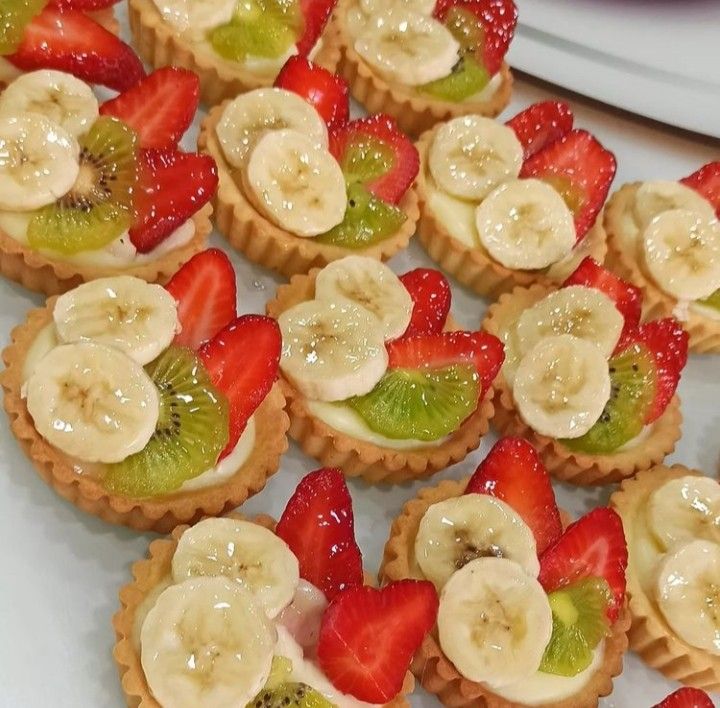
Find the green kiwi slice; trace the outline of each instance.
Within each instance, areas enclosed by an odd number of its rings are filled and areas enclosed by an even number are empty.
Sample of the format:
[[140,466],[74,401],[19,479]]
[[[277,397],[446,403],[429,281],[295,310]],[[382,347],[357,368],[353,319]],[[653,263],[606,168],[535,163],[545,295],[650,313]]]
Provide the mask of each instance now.
[[281,56],[296,40],[295,33],[291,27],[271,15],[268,15],[249,22],[234,19],[229,23],[216,28],[209,34],[209,39],[216,52],[222,57],[231,61],[242,61],[249,56],[272,58]]
[[175,491],[187,480],[192,479],[215,465],[219,455],[227,443],[229,434],[229,408],[227,398],[211,384],[208,373],[193,352],[183,347],[170,346],[159,358],[147,365],[146,370],[158,388],[160,400],[160,413],[155,433],[143,450],[118,463],[107,466],[103,481],[109,492],[132,498],[150,497]]
[[48,3],[48,0],[4,0],[0,5],[0,56],[8,55],[16,51],[22,41],[25,28],[35,16],[39,14]]
[[272,688],[264,688],[245,708],[333,708],[333,704],[317,691],[304,683],[288,682]]
[[720,288],[713,293],[713,294],[706,298],[698,301],[700,304],[720,311]]
[[419,90],[423,93],[442,100],[453,102],[461,102],[483,90],[489,81],[489,74],[477,61],[473,56],[468,54],[462,57],[454,67],[450,75],[420,86]]

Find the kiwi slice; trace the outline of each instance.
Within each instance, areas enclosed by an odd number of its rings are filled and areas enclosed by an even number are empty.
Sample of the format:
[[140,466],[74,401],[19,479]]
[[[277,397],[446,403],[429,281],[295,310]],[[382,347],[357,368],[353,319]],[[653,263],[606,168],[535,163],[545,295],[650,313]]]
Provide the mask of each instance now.
[[587,668],[592,663],[593,651],[608,632],[609,624],[607,609],[612,596],[608,583],[603,578],[589,577],[569,586],[551,593],[548,597],[552,612],[553,622],[552,634],[541,663],[540,671],[568,677],[575,676]]
[[395,163],[395,155],[391,147],[386,143],[373,136],[361,132],[350,137],[344,149],[342,157],[339,163],[347,184],[351,185],[357,182],[366,183],[386,174],[392,169]]
[[242,61],[249,56],[269,58],[275,58],[281,56],[296,40],[294,30],[270,14],[253,21],[246,21],[234,19],[229,23],[216,28],[209,34],[209,39],[215,51],[222,57],[231,61]]
[[390,369],[369,394],[348,399],[345,403],[358,413],[372,430],[388,438],[409,440],[434,441],[454,432],[459,426],[477,407],[480,385],[477,372],[473,366],[458,364],[436,369]]
[[134,131],[124,123],[112,117],[100,117],[80,140],[80,171],[75,184],[69,192],[53,204],[43,207],[32,216],[28,226],[28,240],[31,247],[38,249],[49,249],[68,255],[101,248],[121,236],[131,225],[134,218],[132,193],[137,180],[137,164],[136,157],[137,137]]
[[472,55],[467,54],[456,63],[450,75],[423,85],[418,88],[421,92],[439,99],[452,102],[461,102],[483,90],[488,83],[490,78],[487,71],[477,61]]
[[263,691],[276,688],[288,682],[292,673],[292,664],[291,660],[285,657],[275,655],[272,660],[270,673],[263,689]]
[[720,288],[713,293],[713,294],[706,298],[699,301],[700,304],[709,307],[713,308],[720,311]]
[[16,51],[22,41],[25,28],[35,16],[39,14],[48,3],[48,0],[4,0],[0,5],[0,56],[8,55]]
[[334,704],[329,701],[320,693],[304,683],[288,682],[273,688],[264,688],[245,708],[290,708],[297,706],[304,708],[333,708]]
[[107,466],[103,481],[109,492],[133,498],[150,497],[175,491],[187,480],[192,479],[215,465],[220,453],[228,442],[229,432],[228,400],[212,385],[207,371],[193,352],[183,347],[171,346],[145,369],[159,390],[160,410],[156,431],[143,450],[118,463]]

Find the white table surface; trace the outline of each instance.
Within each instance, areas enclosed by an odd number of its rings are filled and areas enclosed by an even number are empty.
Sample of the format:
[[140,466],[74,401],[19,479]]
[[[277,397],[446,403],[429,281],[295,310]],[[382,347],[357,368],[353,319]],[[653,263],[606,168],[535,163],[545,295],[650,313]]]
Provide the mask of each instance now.
[[[57,496],[38,476],[9,431],[3,415],[0,426],[0,532],[3,559],[0,574],[0,708],[119,708],[124,702],[111,652],[114,642],[111,619],[118,606],[117,592],[129,579],[130,564],[145,555],[148,543],[155,536],[109,525],[83,513]],[[593,131],[619,158],[617,186],[632,179],[680,177],[720,154],[720,144],[682,135],[570,98],[579,125]],[[691,357],[680,386],[685,420],[682,439],[669,462],[681,462],[716,475],[720,456],[720,356]],[[349,483],[354,502],[357,535],[368,569],[376,572],[391,521],[405,503],[423,484],[373,488],[355,481]],[[603,708],[643,708],[654,704],[677,686],[646,667],[632,654],[627,654],[624,674],[615,682],[615,693],[600,702]],[[245,505],[246,512],[279,515],[301,476],[319,466],[292,445],[264,491]],[[261,312],[280,279],[231,252],[238,276],[239,312]],[[23,321],[26,310],[41,303],[42,297],[0,279],[0,341],[7,342],[11,328]],[[577,516],[606,501],[611,489],[587,490],[556,485],[559,503]],[[453,283],[454,315],[468,328],[477,327],[488,303]],[[519,80],[507,118],[531,102],[563,94]],[[491,434],[472,456],[437,475],[435,481],[470,474],[496,438]],[[399,274],[419,265],[433,265],[417,242],[390,262]],[[419,687],[411,698],[412,705],[424,708],[440,705]],[[193,149],[196,125],[184,141],[185,148]],[[223,238],[214,233],[211,244],[226,248]]]

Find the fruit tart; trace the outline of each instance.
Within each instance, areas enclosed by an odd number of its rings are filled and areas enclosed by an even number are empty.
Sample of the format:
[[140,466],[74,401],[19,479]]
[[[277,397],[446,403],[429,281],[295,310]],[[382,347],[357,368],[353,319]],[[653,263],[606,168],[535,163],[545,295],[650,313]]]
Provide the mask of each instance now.
[[381,115],[350,121],[348,91],[342,79],[302,58],[291,58],[281,72],[274,87],[254,90],[214,108],[203,123],[199,140],[200,149],[212,155],[219,167],[219,187],[216,201],[217,227],[234,247],[252,261],[289,277],[354,253],[386,260],[408,245],[420,214],[413,184],[419,164],[416,148],[389,117]]
[[581,485],[614,483],[659,463],[672,452],[680,436],[681,414],[676,389],[687,359],[688,335],[677,320],[668,317],[640,324],[642,300],[640,291],[587,257],[559,289],[554,290],[538,284],[504,294],[488,311],[483,327],[503,341],[507,357],[496,385],[496,426],[502,433],[527,437],[539,451],[550,472],[560,480]]
[[648,311],[654,317],[675,316],[682,320],[690,336],[690,350],[704,353],[720,353],[720,160],[706,165],[691,175],[678,181],[660,181],[638,182],[625,185],[609,199],[604,221],[608,238],[609,260],[618,272],[642,289]]
[[653,708],[714,708],[714,704],[708,695],[701,689],[684,687],[671,694]]
[[597,508],[564,529],[548,474],[534,448],[522,438],[503,438],[494,446],[469,480],[448,480],[421,490],[403,509],[393,523],[380,572],[382,583],[409,579],[430,579],[440,594],[437,626],[426,636],[411,668],[423,687],[448,706],[491,706],[495,708],[597,706],[599,696],[611,694],[613,678],[621,673],[630,619],[625,600],[627,549],[619,516],[609,508]]
[[450,284],[438,270],[417,269],[397,277],[387,265],[368,257],[350,256],[306,275],[293,277],[267,306],[268,315],[278,320],[282,333],[281,381],[291,421],[290,434],[307,454],[325,464],[341,467],[347,475],[363,477],[367,481],[396,483],[426,477],[460,460],[478,446],[493,414],[491,385],[503,362],[503,348],[498,338],[483,332],[460,331],[448,315],[451,302]]
[[235,273],[225,254],[215,249],[197,254],[163,287],[128,275],[95,280],[48,300],[46,307],[31,311],[25,323],[13,331],[11,345],[2,353],[6,368],[0,376],[12,432],[42,477],[56,492],[86,511],[112,523],[165,532],[179,523],[190,523],[207,514],[217,515],[238,505],[263,488],[287,446],[285,400],[276,381],[281,345],[278,323],[262,315],[236,315]]
[[156,708],[224,708],[228,706],[267,708],[370,708],[374,706],[406,707],[415,682],[408,670],[413,655],[437,618],[438,599],[434,586],[428,581],[403,580],[378,589],[364,585],[361,551],[355,541],[352,501],[341,472],[335,469],[320,469],[302,479],[277,524],[268,515],[246,520],[234,514],[176,528],[170,538],[151,543],[148,558],[133,565],[133,582],[120,591],[121,607],[113,622],[117,638],[114,652],[128,704]]
[[165,68],[155,72],[116,97],[100,104],[88,84],[69,74],[46,68],[18,76],[0,95],[0,152],[8,157],[0,162],[0,273],[28,288],[49,294],[58,294],[92,279],[120,275],[135,276],[151,282],[167,280],[188,259],[203,248],[211,228],[209,202],[217,186],[217,167],[210,156],[183,152],[177,144],[194,117],[198,99],[197,76],[183,69]]
[[630,645],[647,664],[673,679],[689,685],[713,691],[720,691],[720,623],[717,608],[717,589],[720,585],[720,484],[714,479],[680,465],[669,467],[658,466],[640,473],[633,479],[624,481],[619,491],[612,495],[610,503],[622,517],[629,548],[628,593],[633,626],[629,634]]
[[128,5],[130,28],[139,54],[152,66],[176,65],[192,70],[200,77],[202,102],[212,105],[254,89],[271,86],[281,68],[289,57],[298,56],[311,59],[330,71],[335,71],[340,58],[340,52],[336,29],[330,20],[335,0],[204,0],[132,0]]
[[404,131],[416,136],[439,122],[467,114],[497,116],[509,103],[513,80],[509,67],[504,61],[517,24],[517,8],[512,0],[394,0],[386,4],[380,0],[339,0],[334,17],[343,51],[339,70],[349,82],[354,97],[371,112],[383,112],[394,116]]
[[615,158],[589,132],[573,128],[573,114],[565,103],[548,101],[531,105],[504,125],[475,114],[456,118],[425,133],[417,144],[422,162],[417,182],[421,215],[417,234],[431,257],[466,286],[481,295],[493,298],[517,285],[541,284],[548,286],[562,282],[587,254],[602,262],[606,252],[605,235],[600,223],[596,223],[615,173]]

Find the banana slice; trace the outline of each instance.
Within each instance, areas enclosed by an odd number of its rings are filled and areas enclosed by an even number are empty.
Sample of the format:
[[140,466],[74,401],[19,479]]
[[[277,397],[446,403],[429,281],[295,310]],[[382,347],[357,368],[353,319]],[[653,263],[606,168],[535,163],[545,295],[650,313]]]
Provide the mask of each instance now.
[[155,430],[159,412],[159,399],[157,389],[143,368],[119,350],[101,344],[85,342],[57,346],[41,360],[25,386],[26,404],[38,432],[53,445],[69,455],[85,461],[109,463],[119,462],[144,448]]
[[343,221],[347,205],[347,195],[344,177],[339,164],[327,149],[320,147],[310,138],[295,130],[285,129],[265,133],[256,142],[242,176],[245,193],[259,211],[278,226],[300,237],[312,237],[324,233]]
[[27,113],[18,117],[6,116],[0,117],[0,209],[11,211],[31,211],[53,203],[71,189],[79,175],[79,146],[76,139],[61,126],[41,114]]
[[692,646],[702,649],[716,655],[720,655],[720,545],[706,540],[693,540],[680,546],[661,560],[658,569],[656,595],[659,608],[670,626],[680,638]]
[[481,558],[472,561],[453,574],[441,592],[438,619],[439,640],[443,651],[465,678],[497,687],[512,684],[527,678],[537,671],[552,633],[552,613],[546,594],[537,580],[525,573],[522,567],[513,561],[502,558]]
[[521,355],[525,355],[531,349],[541,340],[554,335],[569,334],[596,345],[606,359],[610,357],[616,346],[623,328],[624,320],[621,314],[609,297],[597,289],[578,285],[565,287],[550,294],[522,313],[516,325],[516,339]]
[[397,276],[387,265],[375,259],[361,256],[349,256],[329,264],[321,271],[316,278],[315,293],[316,299],[332,302],[347,299],[368,310],[380,320],[385,340],[393,339],[402,335],[408,327],[412,315],[413,303],[409,293]]
[[390,9],[373,15],[355,42],[355,49],[361,57],[386,79],[398,81],[407,86],[418,86],[450,75],[454,66],[458,62],[460,46],[448,29],[434,18],[416,12],[394,9]]
[[467,494],[462,496],[437,503],[429,507],[421,520],[415,542],[415,555],[422,572],[440,590],[454,573],[469,562],[480,557],[500,557],[515,561],[529,576],[536,577],[539,573],[539,564],[535,539],[531,530],[516,512],[506,503],[494,497],[478,494]]
[[388,361],[381,324],[378,319],[367,310],[346,300],[336,303],[314,300],[300,303],[281,314],[278,320],[282,335],[283,345],[280,365],[284,373],[308,399],[322,401],[338,401],[370,392],[386,372]]
[[99,115],[98,102],[90,86],[70,74],[53,70],[40,70],[21,75],[10,84],[0,95],[0,116],[17,116],[27,113],[34,113],[43,115],[66,130],[71,135],[77,138],[88,131]]
[[127,276],[118,276],[93,280],[69,291],[57,299],[53,312],[53,317],[60,340],[67,343],[90,340],[118,348],[140,364],[149,363],[168,347],[180,328],[175,300],[162,286],[148,283],[138,278]]
[[707,297],[720,287],[720,223],[716,221],[706,221],[696,212],[683,209],[664,211],[649,223],[643,234],[643,245],[645,262],[652,277],[665,292],[680,299],[693,300]]
[[522,359],[516,372],[513,393],[519,413],[523,420],[538,433],[555,438],[577,438],[586,433],[599,419],[610,396],[611,386],[607,361],[595,345],[571,335],[562,335],[544,339],[534,346]]
[[365,14],[370,16],[390,10],[404,13],[409,12],[428,16],[433,13],[436,4],[435,0],[388,0],[360,0],[360,7]]
[[247,705],[263,687],[269,676],[277,634],[275,629],[246,589],[225,577],[198,577],[170,587],[161,593],[143,622],[140,634],[141,664],[151,692],[160,705],[170,708],[224,708]]
[[652,220],[663,212],[678,209],[685,209],[694,212],[708,222],[715,220],[715,211],[711,204],[696,191],[677,181],[659,181],[644,182],[636,191],[633,211],[637,225],[642,232]]
[[293,129],[309,138],[319,147],[328,147],[328,136],[326,124],[312,105],[293,92],[278,88],[264,88],[251,91],[237,97],[226,106],[216,128],[216,134],[227,161],[234,167],[245,168],[248,155],[257,138],[267,130]]
[[188,38],[197,39],[203,39],[207,31],[227,23],[232,19],[236,5],[236,0],[155,0],[155,5],[166,22],[181,33],[186,34]]
[[669,481],[661,486],[651,495],[647,509],[648,526],[664,550],[668,550],[677,543],[697,539],[702,539],[720,543],[720,485],[716,480],[706,477],[691,475]]
[[268,529],[251,522],[227,518],[213,518],[204,520],[186,530],[181,537],[172,560],[172,578],[177,584],[188,578],[200,576],[225,576],[241,584],[248,589],[270,618],[277,616],[292,600],[299,581],[298,561],[285,542]]
[[433,178],[441,189],[456,197],[478,201],[484,198],[500,184],[518,176],[523,162],[523,148],[513,130],[488,118],[475,115],[470,115],[450,120],[438,129],[428,151],[428,167]]

